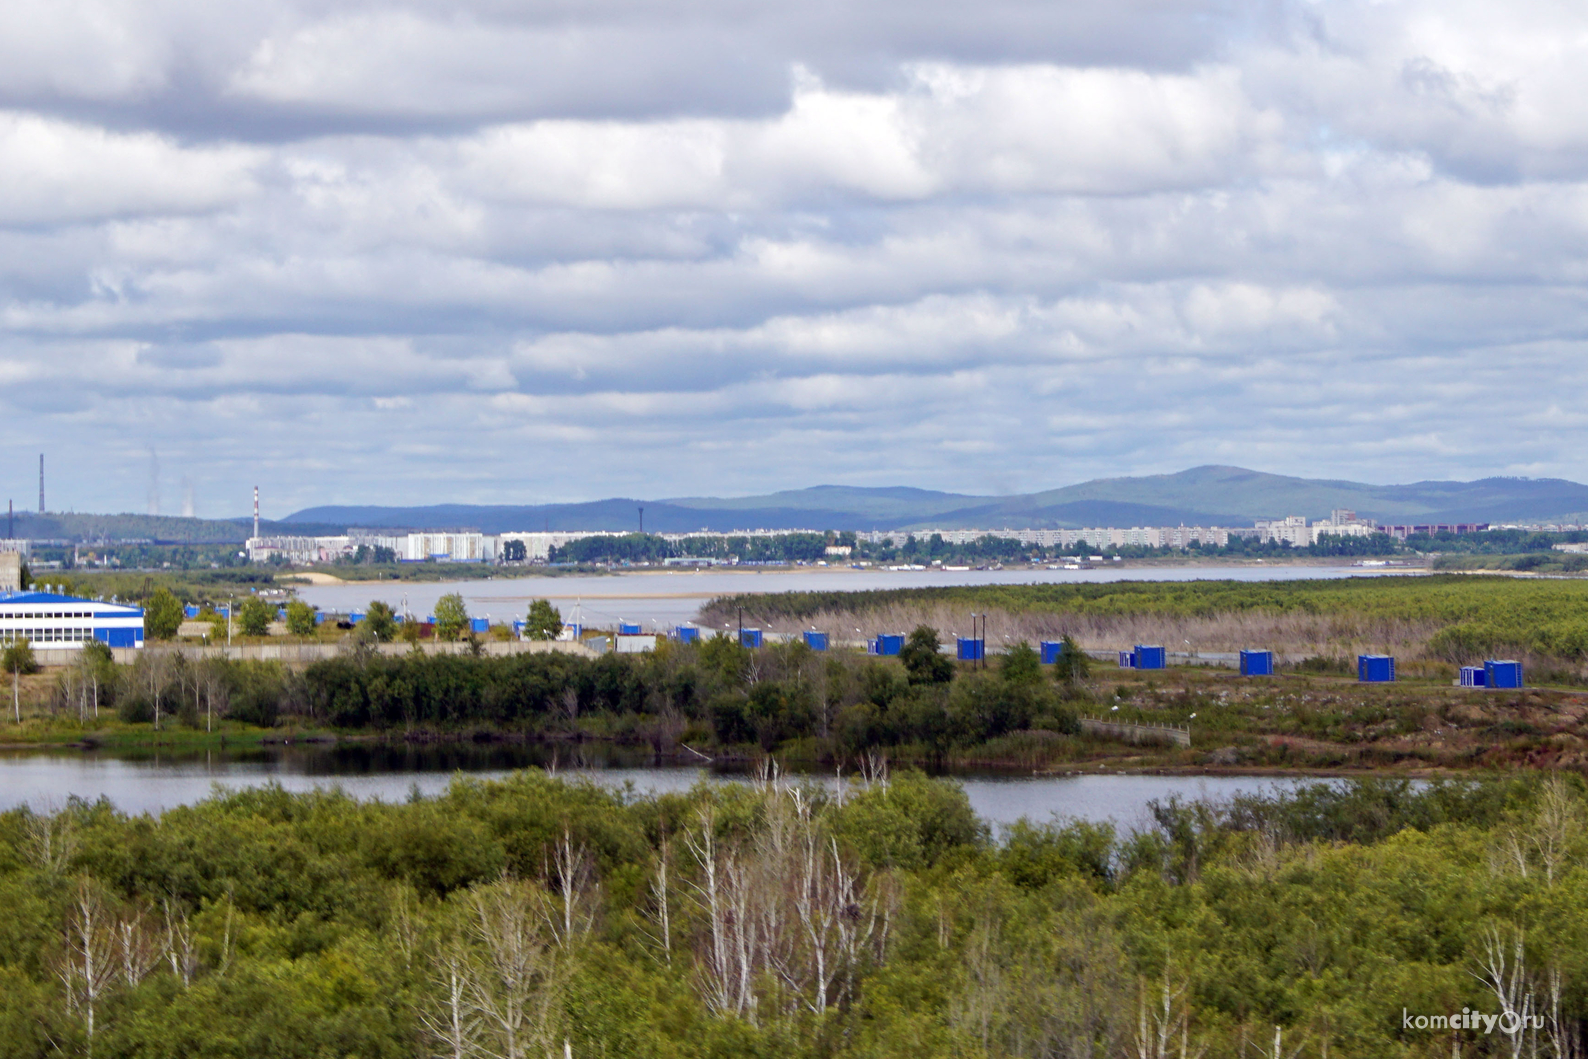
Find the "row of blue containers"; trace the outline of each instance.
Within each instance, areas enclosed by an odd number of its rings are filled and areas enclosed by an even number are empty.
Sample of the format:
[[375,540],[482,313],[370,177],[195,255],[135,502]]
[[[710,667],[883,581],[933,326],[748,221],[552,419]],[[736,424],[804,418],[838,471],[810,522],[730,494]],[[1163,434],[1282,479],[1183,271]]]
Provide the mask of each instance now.
[[[824,651],[828,650],[828,633],[807,629],[803,634],[803,642],[814,651]],[[676,626],[672,635],[675,640],[681,643],[700,643],[700,629],[695,626]],[[755,628],[741,629],[739,635],[741,644],[746,647],[759,648],[764,645],[764,636],[762,630]],[[620,626],[620,632],[626,632],[631,626]],[[639,626],[632,626],[636,631]]]
[[[183,608],[185,620],[189,620],[196,619],[200,616],[201,610],[199,606],[191,604],[185,604]],[[222,617],[228,616],[229,607],[225,605],[214,607],[215,612]]]

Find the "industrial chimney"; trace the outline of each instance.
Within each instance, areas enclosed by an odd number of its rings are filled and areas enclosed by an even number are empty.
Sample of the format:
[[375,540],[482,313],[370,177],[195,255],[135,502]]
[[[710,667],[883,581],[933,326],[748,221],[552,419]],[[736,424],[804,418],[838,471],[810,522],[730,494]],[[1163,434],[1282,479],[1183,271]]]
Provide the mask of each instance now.
[[257,485],[254,488],[253,519],[253,538],[259,538],[259,489]]

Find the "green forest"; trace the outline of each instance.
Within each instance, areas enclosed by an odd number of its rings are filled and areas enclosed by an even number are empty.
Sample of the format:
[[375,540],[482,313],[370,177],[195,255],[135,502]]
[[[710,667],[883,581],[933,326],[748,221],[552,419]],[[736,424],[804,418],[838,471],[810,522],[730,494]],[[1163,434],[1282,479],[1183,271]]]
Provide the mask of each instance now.
[[182,1057],[679,1057],[1318,1057],[1577,1056],[1588,1002],[1588,815],[1579,778],[1531,773],[1425,785],[1370,780],[1221,803],[1159,801],[1137,831],[1071,821],[1028,821],[992,834],[954,783],[888,769],[873,757],[863,778],[788,783],[769,767],[746,783],[700,784],[687,793],[644,797],[526,771],[494,783],[457,778],[443,795],[393,804],[268,788],[226,793],[154,816],[127,816],[103,801],[0,813],[0,1053],[12,1059]]

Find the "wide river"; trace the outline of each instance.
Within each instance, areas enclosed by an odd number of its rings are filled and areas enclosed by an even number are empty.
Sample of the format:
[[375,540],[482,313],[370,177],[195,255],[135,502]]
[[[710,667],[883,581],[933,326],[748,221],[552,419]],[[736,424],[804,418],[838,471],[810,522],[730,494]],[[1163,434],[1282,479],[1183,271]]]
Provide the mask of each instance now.
[[300,598],[327,611],[362,611],[371,600],[381,599],[400,611],[423,616],[433,613],[436,600],[444,593],[461,592],[472,615],[505,622],[524,615],[531,599],[549,599],[567,620],[607,628],[622,620],[662,630],[695,619],[701,605],[718,596],[763,592],[848,591],[964,585],[1097,583],[1113,581],[1262,580],[1327,579],[1418,572],[1405,569],[1254,564],[1234,566],[1136,566],[1089,562],[1080,570],[917,571],[833,568],[753,568],[638,571],[601,575],[540,576],[447,582],[368,582],[300,587]]
[[[525,766],[553,767],[560,776],[617,788],[628,786],[637,794],[679,791],[698,783],[744,782],[744,776],[684,767],[649,767],[626,762],[619,751],[587,750],[593,757],[571,762],[548,758],[550,752],[538,747],[457,745],[417,747],[272,748],[231,756],[198,754],[175,757],[69,752],[0,754],[0,812],[25,804],[40,810],[60,807],[70,795],[93,801],[103,796],[128,813],[152,813],[205,799],[219,786],[236,789],[275,783],[291,791],[338,788],[359,799],[406,800],[414,790],[429,796],[443,791],[458,774],[493,779]],[[1286,789],[1314,780],[1269,777],[1109,775],[1061,776],[971,775],[957,777],[979,817],[1000,826],[1024,818],[1044,822],[1056,816],[1112,823],[1129,830],[1148,822],[1147,802],[1177,794],[1186,799],[1223,799],[1235,794]],[[833,784],[834,776],[812,775],[808,781]]]

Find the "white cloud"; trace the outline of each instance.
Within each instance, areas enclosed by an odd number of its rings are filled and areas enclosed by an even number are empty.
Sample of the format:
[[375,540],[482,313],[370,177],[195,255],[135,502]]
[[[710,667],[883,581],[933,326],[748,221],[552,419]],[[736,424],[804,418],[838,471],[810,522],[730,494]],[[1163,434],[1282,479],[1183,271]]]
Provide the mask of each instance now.
[[647,0],[528,4],[271,0],[228,12],[183,0],[22,0],[0,12],[0,431],[15,451],[60,451],[60,466],[109,467],[78,484],[80,507],[140,507],[148,447],[196,479],[213,515],[242,509],[221,490],[257,478],[277,502],[475,500],[746,491],[826,480],[984,489],[1220,461],[1375,480],[1513,472],[1579,475],[1570,455],[1588,441],[1582,333],[1588,326],[1588,108],[1576,90],[1588,45],[1588,14],[1547,0],[1501,5],[1329,0],[1229,7],[1202,2],[762,5],[706,0],[685,12]]
[[211,210],[235,203],[251,190],[253,167],[261,161],[261,151],[231,147],[183,148],[164,137],[149,133],[123,134],[14,111],[0,114],[0,224],[26,225],[79,222],[143,214],[178,214]]

